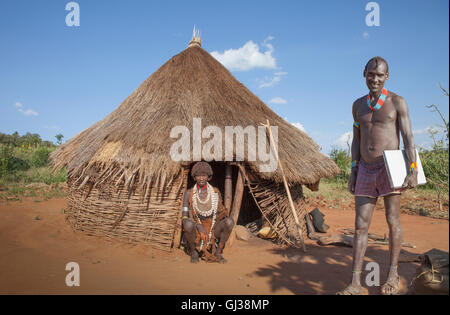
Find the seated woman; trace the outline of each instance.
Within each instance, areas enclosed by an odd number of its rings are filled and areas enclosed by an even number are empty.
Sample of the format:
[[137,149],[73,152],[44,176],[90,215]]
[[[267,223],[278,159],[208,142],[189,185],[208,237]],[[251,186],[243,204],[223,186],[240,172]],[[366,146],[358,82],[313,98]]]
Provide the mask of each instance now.
[[[224,264],[226,261],[222,256],[224,246],[229,237],[234,225],[233,220],[228,217],[229,211],[224,207],[221,195],[219,190],[208,183],[211,180],[213,173],[211,166],[206,162],[201,161],[195,164],[190,172],[196,183],[191,189],[187,189],[184,196],[182,214],[182,220],[184,235],[188,245],[188,253],[190,254],[192,263],[198,263],[200,254],[207,260],[217,261]],[[209,252],[216,248],[213,255]]]

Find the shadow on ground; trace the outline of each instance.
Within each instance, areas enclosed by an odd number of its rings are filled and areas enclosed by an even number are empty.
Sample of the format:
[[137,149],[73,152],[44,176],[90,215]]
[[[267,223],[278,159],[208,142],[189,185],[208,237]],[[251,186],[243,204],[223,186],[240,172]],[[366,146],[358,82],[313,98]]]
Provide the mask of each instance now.
[[[293,248],[277,248],[268,250],[272,253],[280,255],[286,258],[282,262],[270,266],[258,268],[253,274],[261,277],[265,277],[269,278],[270,287],[274,294],[277,290],[284,289],[288,289],[294,294],[328,294],[332,295],[346,287],[349,283],[351,278],[352,262],[352,248],[339,246],[321,246],[313,244],[308,244],[306,254],[301,249]],[[389,252],[387,246],[369,246],[367,250],[363,266],[362,281],[364,287],[368,289],[369,294],[380,294],[380,287],[375,286],[369,287],[364,283],[367,276],[372,270],[364,271],[368,262],[377,262],[380,267],[380,284],[382,285],[386,279],[389,267]],[[399,273],[401,280],[401,294],[406,294],[410,282],[415,276],[418,263],[409,263],[401,263],[399,267]],[[416,255],[403,250],[402,250],[402,255]]]

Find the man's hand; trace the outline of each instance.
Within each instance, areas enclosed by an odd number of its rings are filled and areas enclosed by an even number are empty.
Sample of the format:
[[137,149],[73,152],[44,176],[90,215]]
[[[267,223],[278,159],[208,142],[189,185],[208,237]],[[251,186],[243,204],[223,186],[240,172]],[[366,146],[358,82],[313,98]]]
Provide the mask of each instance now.
[[417,174],[418,174],[417,171],[413,171],[415,172],[410,172],[406,177],[402,186],[402,189],[407,189],[416,187],[418,185]]
[[197,224],[197,229],[200,234],[201,239],[204,243],[207,242],[208,238],[208,236],[205,229],[202,224]]
[[348,183],[348,189],[351,194],[354,194],[355,190],[356,180],[357,176],[358,168],[354,167],[355,168],[352,168],[350,177]]

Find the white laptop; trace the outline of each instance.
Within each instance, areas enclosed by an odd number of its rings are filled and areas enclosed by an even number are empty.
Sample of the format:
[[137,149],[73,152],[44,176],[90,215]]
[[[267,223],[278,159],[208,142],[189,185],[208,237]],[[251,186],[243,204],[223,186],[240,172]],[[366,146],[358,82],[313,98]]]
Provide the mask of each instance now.
[[[408,166],[405,150],[385,150],[383,153],[385,163],[389,177],[391,188],[401,188],[407,175],[409,172],[409,164]],[[421,161],[419,155],[419,153],[416,148],[416,156],[418,172],[418,185],[422,185],[426,184],[426,180]]]

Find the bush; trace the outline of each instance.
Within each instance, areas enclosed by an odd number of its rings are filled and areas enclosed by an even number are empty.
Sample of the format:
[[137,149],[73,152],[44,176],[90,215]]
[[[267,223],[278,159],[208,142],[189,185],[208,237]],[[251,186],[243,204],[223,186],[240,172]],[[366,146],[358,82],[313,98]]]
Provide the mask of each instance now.
[[66,182],[67,180],[67,173],[65,169],[60,170],[53,173],[52,172],[50,167],[42,167],[38,168],[32,168],[26,171],[22,172],[18,172],[18,176],[22,182],[26,184],[33,183],[44,183],[48,185],[55,183]]
[[29,166],[27,162],[21,159],[14,156],[12,147],[7,145],[0,145],[0,177],[4,177],[9,174],[21,170],[25,170],[29,168]]
[[41,146],[40,146],[36,148],[32,154],[31,159],[31,165],[34,167],[40,167],[47,166],[49,161],[49,156],[52,150],[49,148]]
[[439,190],[442,192],[448,192],[449,188],[449,147],[444,145],[443,141],[438,141],[433,145],[433,149],[428,151],[421,151],[421,158],[422,164],[427,181],[427,186],[434,189]]
[[351,157],[347,151],[343,149],[335,147],[334,146],[329,154],[330,157],[337,165],[340,168],[341,172],[333,178],[336,181],[342,183],[347,183],[350,176],[351,170]]

